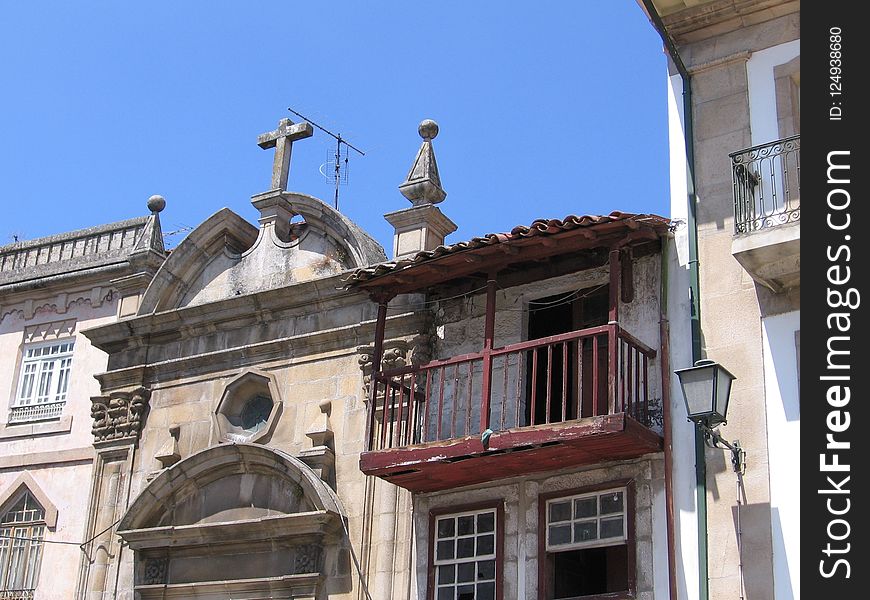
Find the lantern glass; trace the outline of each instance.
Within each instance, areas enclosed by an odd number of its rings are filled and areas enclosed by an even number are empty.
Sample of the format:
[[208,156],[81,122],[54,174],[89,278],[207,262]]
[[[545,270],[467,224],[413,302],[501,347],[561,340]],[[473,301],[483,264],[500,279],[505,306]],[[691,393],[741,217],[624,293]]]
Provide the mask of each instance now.
[[734,376],[722,366],[717,364],[716,367],[716,375],[714,380],[715,406],[715,412],[721,416],[721,421],[725,422],[727,414],[731,387]]
[[731,386],[734,376],[720,365],[713,361],[703,360],[697,362],[695,366],[675,371],[680,380],[687,409],[688,418],[695,422],[702,422],[711,427],[724,422],[726,417]]

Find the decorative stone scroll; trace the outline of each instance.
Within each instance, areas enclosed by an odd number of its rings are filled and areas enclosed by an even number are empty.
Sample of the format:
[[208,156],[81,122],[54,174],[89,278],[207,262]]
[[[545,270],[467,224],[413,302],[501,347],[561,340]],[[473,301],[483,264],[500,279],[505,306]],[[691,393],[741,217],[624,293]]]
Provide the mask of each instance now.
[[143,387],[139,387],[129,392],[121,391],[113,392],[108,396],[100,396],[92,397],[91,415],[94,420],[92,431],[96,442],[105,442],[125,439],[136,440],[141,430],[151,391]]

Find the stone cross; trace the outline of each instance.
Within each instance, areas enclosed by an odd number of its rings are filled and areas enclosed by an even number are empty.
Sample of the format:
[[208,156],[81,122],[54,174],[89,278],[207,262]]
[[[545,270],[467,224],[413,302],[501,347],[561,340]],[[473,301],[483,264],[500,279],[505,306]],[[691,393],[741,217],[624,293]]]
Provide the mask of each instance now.
[[271,185],[271,189],[286,190],[290,166],[292,142],[312,136],[313,132],[312,124],[306,122],[295,124],[287,117],[279,121],[278,128],[274,131],[258,135],[258,145],[264,149],[275,148]]

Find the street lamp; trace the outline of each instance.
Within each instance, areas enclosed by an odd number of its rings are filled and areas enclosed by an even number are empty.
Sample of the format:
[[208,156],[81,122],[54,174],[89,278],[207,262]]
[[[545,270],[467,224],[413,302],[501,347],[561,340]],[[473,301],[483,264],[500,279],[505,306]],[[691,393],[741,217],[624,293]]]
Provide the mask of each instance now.
[[726,423],[728,404],[732,382],[735,378],[728,370],[712,360],[698,360],[693,367],[673,371],[679,378],[687,410],[688,420],[693,421],[701,431],[708,446],[718,448],[721,444],[731,450],[731,459],[735,472],[741,473],[744,466],[744,452],[737,439],[732,443],[724,439],[714,427]]

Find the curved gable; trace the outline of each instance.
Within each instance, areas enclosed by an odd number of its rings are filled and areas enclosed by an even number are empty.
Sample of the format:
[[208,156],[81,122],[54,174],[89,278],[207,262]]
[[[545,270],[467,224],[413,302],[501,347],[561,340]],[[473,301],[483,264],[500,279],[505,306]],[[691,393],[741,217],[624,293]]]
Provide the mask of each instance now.
[[253,245],[257,238],[257,228],[229,209],[224,208],[214,214],[192,231],[171,253],[169,257],[161,266],[145,292],[137,314],[141,315],[181,307],[184,299],[193,290],[204,287],[238,262],[242,253]]
[[314,197],[305,194],[290,192],[286,192],[281,195],[288,201],[289,210],[294,214],[302,216],[309,225],[321,231],[329,237],[342,245],[348,256],[348,268],[360,268],[385,261],[386,256],[382,247],[356,224],[334,208]]
[[182,241],[160,268],[146,291],[138,311],[140,315],[213,302],[331,276],[387,260],[381,246],[344,215],[312,196],[275,190],[254,197],[252,203],[261,213],[259,230],[228,209],[223,209],[204,222]]

